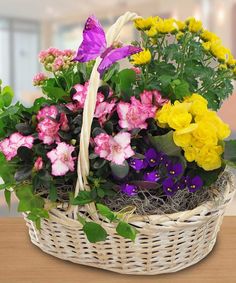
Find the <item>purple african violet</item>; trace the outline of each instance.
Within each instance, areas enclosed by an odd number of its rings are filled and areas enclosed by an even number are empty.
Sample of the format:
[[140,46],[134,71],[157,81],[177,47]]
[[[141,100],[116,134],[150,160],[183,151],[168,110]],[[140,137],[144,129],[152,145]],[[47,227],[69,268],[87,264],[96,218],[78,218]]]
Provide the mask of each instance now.
[[130,196],[134,196],[137,195],[138,191],[137,190],[137,186],[128,184],[125,184],[121,185],[121,192],[125,194],[130,197]]
[[151,172],[146,172],[143,177],[144,180],[146,181],[153,182],[157,182],[160,178],[160,177],[159,173],[155,170]]

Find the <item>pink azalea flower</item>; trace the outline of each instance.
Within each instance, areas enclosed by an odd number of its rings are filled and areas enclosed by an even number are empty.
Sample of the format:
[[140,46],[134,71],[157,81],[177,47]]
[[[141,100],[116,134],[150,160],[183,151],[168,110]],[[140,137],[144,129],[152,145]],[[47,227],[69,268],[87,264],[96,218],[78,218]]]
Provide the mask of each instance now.
[[154,117],[155,113],[153,106],[149,107],[151,106],[144,105],[137,99],[135,97],[131,97],[131,103],[122,102],[122,101],[118,103],[117,107],[117,111],[120,121],[119,119],[119,124],[121,128],[126,128],[129,130],[136,129],[134,128],[146,129],[147,127],[146,119],[152,117]]
[[27,147],[31,149],[33,146],[34,138],[31,136],[24,136],[17,132],[18,133],[13,133],[10,137],[5,139],[0,142],[0,151],[5,155],[7,160],[10,160],[17,155],[17,151],[19,147],[23,146]]
[[52,105],[53,106],[47,106],[43,108],[38,112],[37,117],[38,121],[40,121],[46,118],[51,118],[56,119],[56,118],[58,114],[58,110],[56,106]]
[[73,103],[71,102],[64,105],[71,111],[74,112],[76,112],[80,109],[82,108],[80,107],[79,103],[75,102],[77,103]]
[[135,154],[130,145],[131,136],[129,133],[121,132],[115,136],[113,137],[103,133],[100,134],[94,138],[94,141],[96,145],[95,148],[95,153],[99,155],[100,157],[119,165],[122,165],[125,160],[126,159],[134,155]]
[[[80,108],[78,109],[83,109],[84,107],[85,100],[87,95],[89,82],[85,82],[85,84],[84,85],[78,84],[74,86],[76,92],[73,96],[73,100],[77,101],[78,105],[76,106]],[[98,92],[97,95],[97,104],[98,104],[104,101],[104,95],[100,92]]]
[[52,164],[52,175],[55,176],[63,176],[69,171],[74,171],[74,159],[76,159],[72,157],[72,154],[75,148],[71,145],[66,144],[65,142],[60,142],[62,143],[58,143],[56,149],[54,149],[47,153],[47,156],[50,160]]
[[150,106],[150,107],[154,105],[158,107],[162,106],[170,100],[163,98],[160,92],[156,90],[149,91],[145,90],[140,94],[141,102],[145,105]]
[[38,157],[35,162],[34,165],[35,172],[36,171],[38,171],[42,169],[43,167],[43,162],[42,157]]
[[55,141],[60,141],[58,134],[58,132],[60,127],[60,123],[56,122],[53,120],[49,118],[46,118],[44,119],[38,123],[37,129],[39,133],[38,135],[39,139],[43,141],[44,144],[48,144],[49,145],[53,143]]
[[59,123],[60,123],[61,130],[66,131],[70,130],[69,129],[68,119],[65,113],[64,112],[60,114],[60,119]]
[[97,104],[94,115],[95,118],[98,118],[100,125],[103,126],[105,122],[109,119],[110,115],[113,111],[115,106],[116,105],[115,100],[113,100],[109,103],[105,101]]

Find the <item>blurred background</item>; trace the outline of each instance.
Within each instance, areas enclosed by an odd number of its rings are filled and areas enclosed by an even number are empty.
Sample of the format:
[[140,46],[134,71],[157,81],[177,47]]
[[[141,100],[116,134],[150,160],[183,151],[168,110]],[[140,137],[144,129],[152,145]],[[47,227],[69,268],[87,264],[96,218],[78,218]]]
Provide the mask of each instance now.
[[[77,49],[82,39],[82,32],[84,23],[88,16],[92,14],[96,15],[106,30],[123,12],[130,11],[135,12],[144,17],[149,16],[172,17],[183,20],[190,16],[194,17],[201,20],[206,28],[218,34],[222,39],[224,45],[231,49],[236,58],[236,0],[119,0],[100,1],[90,0],[83,1],[79,0],[42,0],[38,1],[26,0],[0,0],[0,77],[5,85],[7,84],[12,86],[15,92],[15,96],[17,100],[21,100],[25,105],[30,105],[34,99],[40,95],[39,91],[32,86],[32,78],[40,70],[40,66],[38,62],[37,55],[41,49],[45,49],[52,46],[62,49],[68,48]],[[231,126],[232,132],[232,137],[236,138],[236,121],[234,113],[236,109],[236,95],[234,94],[223,106],[219,113],[222,118]],[[13,204],[10,214],[5,205],[3,196],[0,192],[0,216],[12,216],[16,215],[15,206],[15,200],[13,200]],[[121,37],[123,42],[132,40],[135,36],[134,30],[132,24],[126,26]],[[229,208],[228,214],[236,214],[236,199]]]

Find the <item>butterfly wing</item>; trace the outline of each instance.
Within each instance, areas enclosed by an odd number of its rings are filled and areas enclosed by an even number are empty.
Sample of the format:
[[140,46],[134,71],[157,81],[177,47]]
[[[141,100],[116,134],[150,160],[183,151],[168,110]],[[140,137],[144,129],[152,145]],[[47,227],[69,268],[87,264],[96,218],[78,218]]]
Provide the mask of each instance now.
[[102,75],[106,69],[107,69],[114,63],[124,58],[134,54],[142,51],[142,49],[141,48],[130,45],[119,48],[113,49],[105,56],[101,62],[98,67],[98,72]]
[[106,40],[105,33],[101,25],[98,20],[94,16],[90,16],[87,20],[83,31],[83,40],[79,48],[78,49],[76,57],[75,56],[74,61],[85,62],[96,59],[96,58],[104,52],[106,48]]

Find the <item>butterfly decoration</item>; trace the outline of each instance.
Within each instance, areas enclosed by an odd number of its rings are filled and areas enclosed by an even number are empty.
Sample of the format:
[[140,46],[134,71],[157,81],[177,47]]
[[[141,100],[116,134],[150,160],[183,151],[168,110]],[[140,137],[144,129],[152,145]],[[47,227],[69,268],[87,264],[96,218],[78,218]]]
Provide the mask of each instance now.
[[83,41],[78,49],[77,54],[73,61],[83,62],[87,62],[96,59],[99,55],[102,59],[98,67],[98,71],[100,74],[100,76],[114,63],[124,58],[134,54],[142,51],[141,48],[130,45],[120,47],[116,48],[114,44],[109,47],[107,45],[105,33],[103,28],[99,22],[94,16],[90,16],[87,20],[83,32]]

